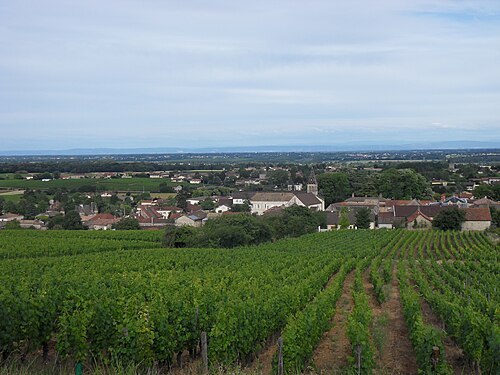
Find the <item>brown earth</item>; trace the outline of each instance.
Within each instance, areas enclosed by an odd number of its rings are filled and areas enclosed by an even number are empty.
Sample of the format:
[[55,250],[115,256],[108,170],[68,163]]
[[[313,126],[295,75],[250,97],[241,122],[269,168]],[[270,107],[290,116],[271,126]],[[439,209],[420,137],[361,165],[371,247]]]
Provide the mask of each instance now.
[[395,272],[397,267],[393,267],[392,276],[390,287],[386,289],[386,301],[380,306],[378,303],[373,289],[373,285],[369,282],[368,274],[366,271],[363,280],[365,289],[369,297],[369,304],[372,309],[375,323],[378,317],[380,319],[385,318],[386,324],[382,325],[379,329],[384,331],[383,340],[377,360],[378,368],[374,373],[381,374],[418,374],[418,366],[416,360],[416,356],[409,338],[409,332],[404,319],[403,312],[400,300],[398,281]]
[[332,328],[324,334],[320,342],[314,352],[311,361],[309,372],[321,374],[329,374],[337,372],[341,369],[346,367],[348,363],[348,357],[351,351],[350,344],[346,334],[346,328],[347,318],[353,307],[353,303],[351,291],[354,280],[354,270],[348,274],[344,283],[342,294],[337,303],[336,312],[330,323]]
[[[277,342],[281,332],[277,332],[267,339],[267,343],[264,348],[260,353],[257,353],[255,358],[250,365],[242,370],[246,373],[255,374],[272,374],[272,369],[273,359],[276,352],[278,348]],[[338,273],[336,271],[329,279],[325,285],[324,289],[328,288],[333,282]]]
[[[450,336],[446,335],[443,341],[445,352],[445,362],[452,367],[453,374],[472,374],[475,372],[467,362],[463,351],[453,339]],[[443,322],[432,310],[429,304],[423,299],[421,299],[422,312],[424,323],[431,325],[440,330],[445,330],[445,326]]]

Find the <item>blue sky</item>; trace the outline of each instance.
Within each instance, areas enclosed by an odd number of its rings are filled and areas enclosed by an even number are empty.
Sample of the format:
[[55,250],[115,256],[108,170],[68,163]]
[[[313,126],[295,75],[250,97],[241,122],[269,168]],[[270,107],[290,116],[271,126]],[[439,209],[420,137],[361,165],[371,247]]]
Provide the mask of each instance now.
[[32,150],[105,147],[193,147],[357,143],[391,144],[439,140],[500,140],[500,1],[400,1],[293,1],[254,1],[67,0],[23,1],[0,1],[0,150]]

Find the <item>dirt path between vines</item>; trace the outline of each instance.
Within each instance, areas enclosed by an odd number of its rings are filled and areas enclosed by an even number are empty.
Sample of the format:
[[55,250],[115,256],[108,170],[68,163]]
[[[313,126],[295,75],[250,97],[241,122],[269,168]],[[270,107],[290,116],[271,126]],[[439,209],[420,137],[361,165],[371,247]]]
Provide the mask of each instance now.
[[[268,339],[266,345],[260,353],[257,353],[254,359],[251,364],[243,369],[243,372],[253,374],[263,374],[267,375],[272,373],[272,364],[274,356],[278,348],[277,340],[280,336],[280,332],[278,331],[269,338]],[[331,275],[331,276],[325,285],[323,290],[331,286],[338,274],[338,271]]]
[[343,287],[342,294],[337,303],[336,312],[330,323],[332,328],[324,334],[320,342],[316,348],[311,359],[310,372],[321,374],[331,374],[347,366],[348,363],[347,358],[350,353],[350,343],[347,337],[346,330],[347,318],[353,307],[353,302],[351,293],[355,272],[351,271],[346,277]]
[[400,300],[399,287],[396,275],[396,266],[394,266],[392,272],[392,280],[389,288],[386,289],[386,301],[380,306],[377,301],[373,286],[369,280],[369,270],[363,276],[364,287],[369,297],[369,303],[373,312],[374,322],[372,329],[372,337],[379,353],[377,357],[378,369],[374,370],[376,374],[418,374],[418,365],[416,361],[416,355],[411,344],[409,337],[409,332],[404,319],[403,312]]
[[[445,335],[443,342],[445,350],[445,362],[452,367],[453,374],[473,374],[474,372],[472,368],[468,364],[462,349],[458,345],[449,335]],[[423,319],[426,324],[429,324],[442,331],[444,327],[442,320],[434,312],[429,304],[421,297],[421,303]]]

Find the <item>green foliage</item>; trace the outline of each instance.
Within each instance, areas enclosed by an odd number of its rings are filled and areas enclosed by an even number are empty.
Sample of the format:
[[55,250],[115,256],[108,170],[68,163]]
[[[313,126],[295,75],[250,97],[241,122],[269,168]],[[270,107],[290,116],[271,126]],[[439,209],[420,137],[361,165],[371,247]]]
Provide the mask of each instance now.
[[326,206],[331,204],[331,203],[343,201],[350,195],[350,191],[348,177],[345,173],[338,172],[336,173],[325,173],[318,175],[317,179],[319,192],[324,196]]
[[303,368],[306,361],[312,354],[316,345],[320,340],[324,331],[329,328],[329,321],[335,313],[335,305],[341,294],[344,281],[347,273],[352,266],[352,263],[342,266],[335,277],[335,281],[328,287],[318,294],[316,298],[301,311],[289,319],[285,328],[282,333],[283,343],[283,356],[285,369],[285,373],[299,373]]
[[369,229],[370,227],[370,219],[371,213],[370,209],[366,208],[362,208],[356,212],[356,225],[358,229]]
[[184,210],[186,210],[187,206],[187,198],[188,200],[191,196],[191,193],[185,188],[184,188],[178,192],[176,196],[176,206],[183,209]]
[[495,207],[490,207],[490,212],[492,219],[492,226],[496,228],[500,228],[500,210],[493,208]]
[[17,220],[12,220],[5,223],[5,229],[21,229],[21,226],[19,221]]
[[340,229],[347,229],[351,225],[348,214],[348,208],[343,206],[340,213],[339,224]]
[[190,226],[182,226],[178,227],[174,226],[166,226],[163,241],[163,246],[170,248],[177,248],[196,247],[197,245],[196,240],[198,236],[198,229]]
[[352,293],[353,297],[354,305],[353,309],[347,320],[347,335],[351,343],[352,353],[351,361],[354,368],[359,374],[371,374],[375,363],[373,345],[371,339],[370,328],[373,318],[371,309],[369,305],[367,296],[362,283],[361,274],[361,267],[357,267],[356,271],[354,288]]
[[[420,371],[425,374],[450,374],[450,370],[444,359],[445,355],[443,341],[443,334],[434,327],[424,324],[418,295],[408,283],[408,275],[405,269],[400,264],[398,268],[398,278],[400,286],[400,296],[403,309],[403,314],[410,332],[410,339],[415,350]],[[433,360],[433,348],[438,347],[441,355]]]
[[[236,250],[220,249],[161,249],[162,233],[157,231],[20,231],[0,230],[0,351],[8,355],[21,351],[35,352],[55,338],[57,356],[70,356],[69,361],[83,361],[87,370],[90,360],[152,367],[155,362],[171,365],[176,354],[195,349],[202,331],[208,332],[210,364],[230,365],[242,361],[256,351],[277,331],[283,332],[286,373],[301,371],[331,321],[345,276],[353,264],[358,264],[353,293],[355,307],[347,323],[354,349],[379,342],[378,333],[365,330],[371,318],[360,274],[367,267],[376,269],[386,283],[390,278],[390,265],[397,264],[403,310],[417,357],[421,373],[447,374],[441,331],[426,325],[421,316],[420,293],[446,325],[445,330],[462,348],[468,361],[484,373],[498,373],[500,334],[498,327],[498,249],[481,233],[426,231],[341,231],[314,234]],[[441,354],[436,363],[432,362],[432,346],[439,346]],[[369,357],[362,357],[363,374],[371,371]],[[371,351],[363,348],[361,355],[368,355]]]
[[411,169],[386,169],[379,175],[377,184],[378,188],[378,192],[387,198],[400,199],[411,199],[415,198],[420,199],[427,197],[430,192],[429,184],[425,178],[425,177]]
[[200,205],[203,210],[213,210],[215,207],[215,203],[209,198],[208,198],[203,201],[202,201]]
[[326,217],[325,212],[315,212],[303,206],[293,205],[282,210],[282,212],[274,216],[258,218],[268,224],[271,228],[275,239],[287,237],[297,237],[309,233],[313,233],[317,231],[318,226],[326,226]]
[[127,218],[123,218],[118,222],[114,224],[113,225],[113,229],[120,230],[136,230],[140,229],[140,227],[139,223],[136,218],[130,217],[125,217]]
[[465,214],[464,210],[461,210],[457,208],[448,208],[450,209],[443,210],[436,215],[432,223],[433,227],[437,229],[444,230],[460,230],[462,224],[465,220]]
[[242,204],[236,204],[232,205],[231,210],[233,212],[247,212],[247,213],[251,211],[251,208],[249,204],[248,203],[244,203]]
[[65,214],[64,219],[62,223],[62,228],[66,230],[80,230],[85,229],[82,223],[80,215],[76,211],[72,210],[74,211],[70,211]]
[[289,179],[289,173],[287,170],[281,169],[277,169],[272,171],[267,174],[267,178],[271,184],[275,186],[282,187],[286,185]]
[[208,220],[201,230],[201,235],[199,239],[200,243],[205,246],[230,248],[239,246],[250,245],[256,245],[260,243],[270,241],[272,237],[271,229],[263,222],[256,217],[248,214],[242,213],[243,214],[225,215],[215,219]]

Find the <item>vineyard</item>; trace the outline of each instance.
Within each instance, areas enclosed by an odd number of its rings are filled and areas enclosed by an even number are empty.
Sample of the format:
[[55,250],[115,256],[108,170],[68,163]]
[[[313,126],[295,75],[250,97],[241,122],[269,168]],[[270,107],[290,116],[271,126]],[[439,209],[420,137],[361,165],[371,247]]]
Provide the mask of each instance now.
[[28,357],[56,358],[72,363],[88,374],[90,362],[135,364],[146,373],[164,373],[196,368],[199,373],[224,368],[248,373],[461,374],[496,374],[500,372],[500,269],[497,247],[482,233],[423,231],[344,231],[319,233],[259,246],[233,249],[161,249],[161,233],[144,231],[99,232],[41,231],[4,231],[0,232],[0,349],[4,364],[21,363]]

